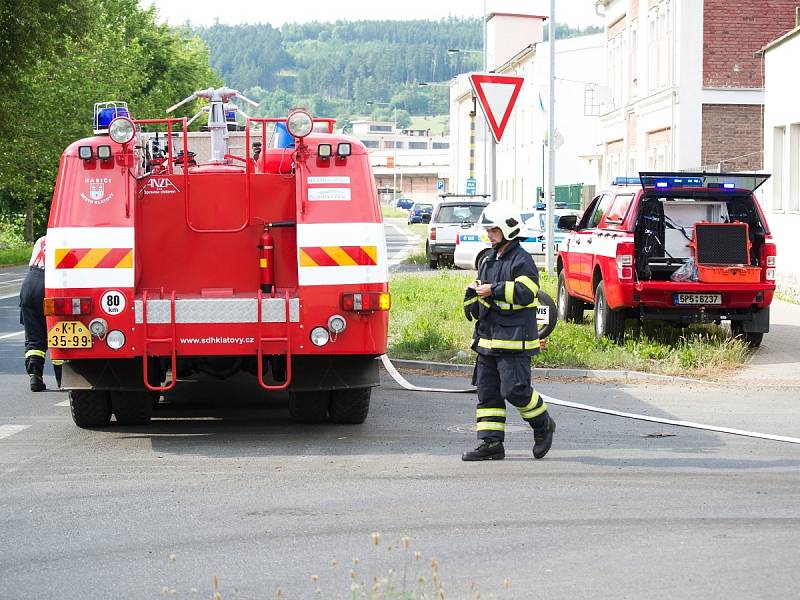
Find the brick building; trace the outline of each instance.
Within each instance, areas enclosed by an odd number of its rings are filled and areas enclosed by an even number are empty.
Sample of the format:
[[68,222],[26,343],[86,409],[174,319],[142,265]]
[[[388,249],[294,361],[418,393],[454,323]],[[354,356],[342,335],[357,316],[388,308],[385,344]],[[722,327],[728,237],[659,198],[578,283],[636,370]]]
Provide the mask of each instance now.
[[762,62],[757,53],[766,45],[795,26],[795,9],[800,0],[607,0],[597,0],[597,8],[605,12],[607,43],[607,63],[609,87],[601,102],[603,176],[604,184],[619,175],[634,176],[641,170],[698,170],[755,171],[763,168],[763,133],[764,75]]

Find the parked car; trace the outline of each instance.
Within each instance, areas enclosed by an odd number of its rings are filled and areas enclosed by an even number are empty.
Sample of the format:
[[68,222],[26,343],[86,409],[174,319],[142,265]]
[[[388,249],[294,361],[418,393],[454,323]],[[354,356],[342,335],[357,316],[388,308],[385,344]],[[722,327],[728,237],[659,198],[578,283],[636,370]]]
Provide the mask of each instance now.
[[408,220],[408,224],[419,223],[428,223],[430,222],[433,209],[433,205],[429,203],[425,203],[415,202],[409,210]]
[[413,205],[414,201],[408,198],[398,198],[395,202],[395,207],[401,209],[405,210],[409,210]]
[[669,321],[682,327],[691,323],[730,321],[731,331],[755,348],[769,329],[769,312],[775,289],[776,250],[763,212],[753,192],[771,176],[764,174],[641,172],[638,184],[624,179],[594,198],[581,217],[561,217],[560,227],[571,230],[560,247],[557,262],[558,284],[557,306],[560,319],[581,321],[585,309],[593,306],[595,334],[621,342],[624,338],[626,319]]
[[456,243],[456,235],[462,227],[467,228],[475,224],[488,203],[481,200],[442,201],[437,205],[428,225],[428,234],[426,242],[426,256],[430,268],[437,268],[441,261],[447,259],[453,259]]
[[[454,263],[456,267],[463,269],[477,269],[479,264],[488,253],[491,247],[488,237],[483,227],[476,225],[467,229],[462,229],[458,232],[454,254]],[[544,229],[546,214],[544,210],[538,209],[534,211],[522,212],[521,216],[526,226],[520,239],[522,247],[536,258],[543,256],[545,248]],[[555,231],[554,240],[556,251],[567,232],[556,227]],[[556,222],[562,216],[573,214],[579,214],[579,211],[564,209],[554,210]]]

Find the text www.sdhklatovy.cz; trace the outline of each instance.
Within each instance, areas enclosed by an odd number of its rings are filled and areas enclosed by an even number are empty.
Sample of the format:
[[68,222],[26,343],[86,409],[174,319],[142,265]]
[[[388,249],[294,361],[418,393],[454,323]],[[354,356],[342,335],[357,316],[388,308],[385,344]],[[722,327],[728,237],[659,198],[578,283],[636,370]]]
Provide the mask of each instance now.
[[194,344],[237,344],[241,345],[246,344],[251,344],[255,342],[255,338],[251,337],[237,337],[215,336],[209,336],[201,338],[180,338],[180,343],[189,345]]

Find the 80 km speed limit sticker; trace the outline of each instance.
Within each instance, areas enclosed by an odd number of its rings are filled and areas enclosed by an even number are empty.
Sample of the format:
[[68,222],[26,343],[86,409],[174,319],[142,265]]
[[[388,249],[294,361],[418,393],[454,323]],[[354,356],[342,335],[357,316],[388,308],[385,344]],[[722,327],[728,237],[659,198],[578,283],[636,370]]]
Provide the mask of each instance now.
[[124,294],[118,291],[115,290],[104,293],[101,299],[101,307],[104,312],[109,315],[120,315],[125,308],[126,302]]

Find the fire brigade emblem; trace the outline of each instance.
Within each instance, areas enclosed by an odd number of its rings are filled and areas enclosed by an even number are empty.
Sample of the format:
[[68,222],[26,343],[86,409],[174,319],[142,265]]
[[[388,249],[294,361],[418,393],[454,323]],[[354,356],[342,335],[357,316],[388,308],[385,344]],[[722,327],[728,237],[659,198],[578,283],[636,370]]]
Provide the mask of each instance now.
[[95,201],[101,200],[104,196],[104,183],[91,183],[90,186],[90,197]]
[[95,205],[100,205],[106,203],[113,197],[113,193],[108,193],[106,196],[106,184],[111,184],[111,179],[107,177],[103,177],[97,178],[91,177],[85,179],[85,183],[87,186],[88,195],[84,192],[80,194],[81,198],[90,204]]

